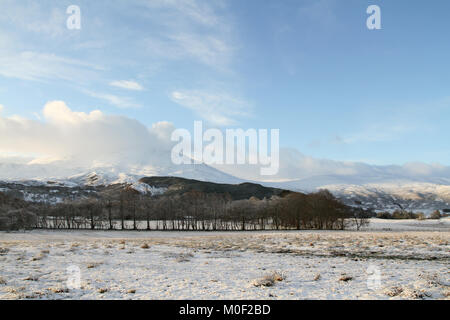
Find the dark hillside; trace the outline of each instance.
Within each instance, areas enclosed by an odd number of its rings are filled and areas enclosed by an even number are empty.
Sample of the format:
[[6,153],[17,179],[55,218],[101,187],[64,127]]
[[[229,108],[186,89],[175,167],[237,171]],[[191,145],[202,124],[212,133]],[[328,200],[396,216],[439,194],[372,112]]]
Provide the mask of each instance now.
[[253,197],[260,199],[268,198],[268,199],[275,195],[283,197],[291,192],[286,190],[267,187],[258,184],[250,183],[244,183],[236,185],[214,183],[176,177],[147,177],[140,179],[140,182],[159,188],[168,188],[167,195],[172,194],[182,194],[193,191],[201,192],[202,193],[229,194],[233,200],[240,200],[249,199]]

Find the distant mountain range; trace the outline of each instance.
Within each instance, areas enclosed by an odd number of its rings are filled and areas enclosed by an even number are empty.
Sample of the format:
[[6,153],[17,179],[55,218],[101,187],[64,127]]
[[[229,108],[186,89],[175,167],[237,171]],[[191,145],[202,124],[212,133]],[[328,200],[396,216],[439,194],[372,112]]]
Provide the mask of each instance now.
[[[426,177],[412,178],[390,174],[368,175],[321,175],[293,181],[273,182],[245,181],[204,164],[192,165],[164,165],[154,166],[98,165],[94,167],[76,166],[67,161],[51,163],[0,163],[0,191],[14,190],[24,195],[25,200],[32,201],[44,201],[56,202],[61,201],[58,193],[63,191],[67,195],[69,189],[72,197],[83,195],[87,197],[94,187],[120,185],[131,185],[140,192],[154,192],[162,188],[161,184],[167,183],[169,177],[178,177],[222,184],[240,184],[248,182],[262,185],[266,187],[285,189],[294,191],[309,192],[321,189],[328,189],[345,203],[349,205],[356,205],[377,210],[394,210],[400,208],[428,213],[436,209],[450,209],[450,179],[432,176]],[[253,191],[259,195],[261,191],[257,188]],[[196,186],[192,183],[190,187]],[[157,176],[161,178],[152,178]]]
[[396,177],[391,176],[385,177],[343,176],[328,175],[326,176],[317,176],[299,180],[280,183],[271,183],[269,185],[295,191],[309,192],[320,189],[327,189],[347,205],[360,206],[366,209],[371,208],[377,211],[393,211],[402,208],[406,210],[416,211],[420,211],[428,214],[435,210],[439,210],[450,209],[450,183],[438,179],[408,179],[404,177]]
[[148,165],[101,164],[85,166],[81,165],[74,161],[65,160],[46,163],[0,163],[0,181],[8,181],[12,182],[23,181],[33,181],[44,182],[51,181],[69,185],[86,185],[90,186],[116,184],[121,183],[132,183],[146,176],[170,176],[181,177],[203,181],[208,181],[231,184],[244,182],[245,181],[220,171],[204,164],[182,165],[164,164]]

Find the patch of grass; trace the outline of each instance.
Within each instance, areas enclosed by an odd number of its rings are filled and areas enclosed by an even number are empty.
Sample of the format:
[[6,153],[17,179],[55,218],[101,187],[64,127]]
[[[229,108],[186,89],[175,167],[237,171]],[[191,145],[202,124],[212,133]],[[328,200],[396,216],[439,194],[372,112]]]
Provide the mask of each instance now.
[[87,268],[90,269],[95,268],[103,264],[102,262],[91,262],[87,264]]
[[31,275],[23,279],[25,281],[39,281],[39,277],[37,276],[31,276]]
[[278,282],[284,281],[287,277],[281,272],[275,271],[271,273],[270,273],[259,279],[254,280],[252,283],[255,287],[271,287],[275,285]]
[[443,291],[443,296],[446,298],[450,298],[450,289],[447,289]]
[[423,290],[419,290],[408,288],[407,288],[402,292],[402,296],[409,299],[424,299],[427,295]]
[[339,279],[339,281],[346,282],[353,280],[353,277],[348,275],[344,275],[346,274],[342,275]]
[[58,287],[51,287],[46,289],[48,290],[46,291],[49,291],[53,293],[59,294],[60,293],[68,293],[69,291],[69,289],[68,288]]
[[146,243],[142,244],[140,247],[143,249],[148,249],[151,247]]
[[181,253],[183,254],[179,254],[177,258],[176,256],[176,262],[180,262],[178,263],[185,262],[189,262],[192,257],[193,259],[194,255],[191,253]]
[[31,260],[33,261],[37,261],[41,260],[46,257],[46,254],[45,254],[41,252],[42,253],[40,253],[37,255],[33,256]]
[[391,297],[395,297],[401,294],[404,290],[403,288],[399,287],[392,287],[388,289],[383,293]]
[[19,294],[21,292],[25,291],[26,288],[22,286],[23,287],[8,287],[7,286],[6,291],[13,294]]

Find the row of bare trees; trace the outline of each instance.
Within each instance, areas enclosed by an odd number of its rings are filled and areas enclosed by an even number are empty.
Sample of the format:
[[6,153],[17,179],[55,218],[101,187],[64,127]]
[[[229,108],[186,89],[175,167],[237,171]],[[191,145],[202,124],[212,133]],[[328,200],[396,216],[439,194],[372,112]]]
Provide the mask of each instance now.
[[[154,197],[142,194],[130,188],[122,191],[118,197],[110,197],[92,198],[61,203],[53,205],[45,204],[35,205],[26,208],[16,209],[14,214],[18,216],[20,212],[32,212],[31,218],[25,223],[30,228],[63,229],[121,230],[146,230],[211,231],[266,230],[270,229],[283,230],[299,229],[343,230],[352,225],[356,225],[358,229],[366,224],[368,216],[363,210],[348,207],[341,203],[328,190],[310,194],[292,193],[282,198],[276,197],[261,200],[256,198],[245,200],[234,200],[227,194],[204,193],[192,191],[179,195],[166,196],[162,195]],[[0,203],[0,217],[2,211]]]

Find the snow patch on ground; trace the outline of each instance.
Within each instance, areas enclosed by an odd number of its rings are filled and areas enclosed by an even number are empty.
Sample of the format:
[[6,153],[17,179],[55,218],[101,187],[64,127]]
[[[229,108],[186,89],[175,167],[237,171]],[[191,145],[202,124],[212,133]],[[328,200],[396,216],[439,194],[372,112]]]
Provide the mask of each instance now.
[[431,220],[401,219],[402,220],[384,219],[372,218],[366,230],[379,231],[445,231],[450,232],[450,217],[437,220]]
[[[450,234],[446,228],[431,232],[348,231],[230,232],[172,232],[94,231],[35,231],[23,233],[0,233],[0,299],[450,299]],[[74,265],[81,271],[80,288],[68,288],[69,273],[67,269]],[[261,279],[270,278],[274,274],[282,275],[269,286],[262,285],[254,286]],[[379,272],[379,283],[373,281],[374,270]]]

